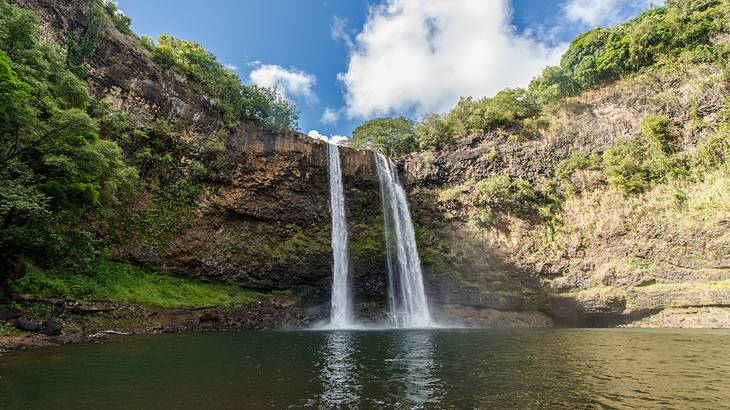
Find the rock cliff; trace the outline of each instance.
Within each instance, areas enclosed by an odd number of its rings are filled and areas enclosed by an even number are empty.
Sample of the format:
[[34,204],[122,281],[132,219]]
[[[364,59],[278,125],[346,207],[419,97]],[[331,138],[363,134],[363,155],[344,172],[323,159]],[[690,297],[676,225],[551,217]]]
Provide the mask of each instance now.
[[[434,232],[460,238],[457,243],[431,249],[442,256],[463,253],[464,236],[492,260],[482,262],[470,255],[473,288],[490,295],[506,293],[493,290],[495,263],[512,279],[506,294],[515,306],[524,306],[526,294],[538,309],[560,323],[585,326],[626,325],[630,326],[727,327],[730,308],[730,226],[729,180],[726,167],[683,182],[668,182],[637,196],[625,195],[608,186],[605,176],[597,169],[577,169],[566,175],[556,175],[559,167],[574,158],[600,157],[605,151],[623,141],[640,139],[643,119],[649,115],[663,115],[679,126],[679,150],[688,156],[696,154],[717,129],[730,94],[730,84],[720,68],[709,64],[696,64],[678,70],[646,73],[588,92],[567,101],[549,115],[550,127],[532,138],[517,140],[499,132],[473,135],[457,140],[443,150],[412,155],[403,166],[418,211],[415,215],[423,228],[422,241],[429,241]],[[543,210],[548,216],[534,215],[517,218],[506,212],[487,228],[471,221],[481,211],[470,191],[477,182],[499,174],[526,181],[538,192],[555,192],[556,184],[567,184],[571,188],[557,209]],[[431,265],[432,272],[449,275],[448,266]]]

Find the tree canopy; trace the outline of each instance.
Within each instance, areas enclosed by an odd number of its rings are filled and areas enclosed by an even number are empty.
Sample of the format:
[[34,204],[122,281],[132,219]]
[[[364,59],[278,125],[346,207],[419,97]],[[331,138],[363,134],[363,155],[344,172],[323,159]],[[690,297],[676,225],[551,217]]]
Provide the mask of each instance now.
[[357,127],[353,132],[353,137],[351,141],[351,146],[357,148],[365,148],[370,149],[395,157],[399,157],[408,154],[416,149],[415,130],[413,122],[403,116],[396,118],[379,118],[368,121]]

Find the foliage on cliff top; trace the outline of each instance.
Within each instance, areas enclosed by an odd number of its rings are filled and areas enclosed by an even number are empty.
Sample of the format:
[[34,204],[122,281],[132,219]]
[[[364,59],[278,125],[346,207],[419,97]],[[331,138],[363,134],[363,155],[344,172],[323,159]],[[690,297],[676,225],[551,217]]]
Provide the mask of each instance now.
[[155,44],[150,37],[142,37],[142,44],[151,51],[155,62],[163,69],[175,67],[199,84],[215,98],[223,113],[224,119],[229,126],[233,127],[237,121],[251,122],[267,127],[296,129],[299,114],[294,104],[280,95],[276,90],[244,84],[235,72],[219,63],[214,55],[195,42],[174,38],[168,35],[159,35]]
[[0,269],[6,274],[5,264],[22,255],[49,264],[60,260],[78,264],[93,254],[93,235],[78,225],[90,215],[124,203],[135,191],[138,179],[138,170],[125,164],[120,147],[112,139],[111,135],[101,134],[97,121],[92,116],[92,102],[86,88],[58,49],[38,40],[38,19],[33,13],[0,0],[0,142],[0,225]]

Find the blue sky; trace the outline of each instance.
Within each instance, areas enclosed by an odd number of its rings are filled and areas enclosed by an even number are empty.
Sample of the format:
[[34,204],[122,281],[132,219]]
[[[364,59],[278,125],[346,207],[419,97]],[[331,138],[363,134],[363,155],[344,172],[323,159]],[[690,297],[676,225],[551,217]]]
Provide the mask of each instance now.
[[524,85],[546,65],[555,63],[571,38],[595,25],[611,25],[637,14],[651,4],[647,1],[609,0],[458,0],[191,0],[118,0],[119,8],[133,19],[132,29],[140,35],[170,34],[175,37],[196,41],[215,54],[221,63],[232,66],[244,81],[278,87],[301,110],[300,129],[305,132],[316,130],[323,135],[348,135],[362,121],[381,115],[404,115],[417,119],[426,112],[445,111],[462,95],[487,96],[503,88]]

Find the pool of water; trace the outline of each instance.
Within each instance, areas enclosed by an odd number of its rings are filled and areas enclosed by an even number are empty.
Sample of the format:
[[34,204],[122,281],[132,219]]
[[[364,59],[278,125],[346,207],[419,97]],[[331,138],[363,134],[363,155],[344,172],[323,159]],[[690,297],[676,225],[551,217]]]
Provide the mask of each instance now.
[[730,407],[730,331],[590,329],[520,330],[422,330],[259,332],[235,332],[123,337],[102,345],[85,344],[6,354],[0,357],[0,405],[3,409],[66,408],[70,409],[173,408],[177,409],[318,407],[323,408],[444,408],[608,408],[713,409]]

